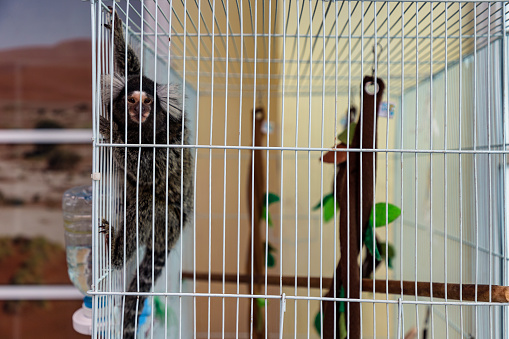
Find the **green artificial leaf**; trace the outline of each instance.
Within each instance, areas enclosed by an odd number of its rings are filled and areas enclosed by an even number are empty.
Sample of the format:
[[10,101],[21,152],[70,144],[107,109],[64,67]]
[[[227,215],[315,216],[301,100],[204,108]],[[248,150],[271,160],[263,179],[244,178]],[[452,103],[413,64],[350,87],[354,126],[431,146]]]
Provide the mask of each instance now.
[[320,337],[321,333],[321,313],[319,310],[315,317],[314,323],[315,329]]
[[157,318],[164,322],[165,314],[165,308],[164,303],[160,300],[159,296],[154,298],[155,302],[155,314],[156,318]]
[[346,324],[345,312],[341,312],[339,316],[339,333],[340,331],[339,339],[343,339],[347,338],[347,333],[348,335]]
[[265,307],[266,303],[265,299],[261,298],[256,298],[256,302],[259,308],[263,308]]
[[348,130],[348,128],[346,128],[343,132],[338,135],[337,139],[346,145],[350,145],[352,143],[357,123],[353,122],[351,122],[350,125],[350,136],[349,134],[350,139],[348,143],[347,141],[348,135],[347,136]]
[[[337,310],[339,313],[339,320],[340,338],[343,339],[347,337],[346,323],[345,318],[345,303],[344,301],[340,301]],[[321,335],[321,313],[319,310],[317,314],[315,317],[314,324],[316,332],[317,330],[318,335]],[[345,298],[345,291],[342,285],[341,287],[340,294],[339,298]]]
[[[367,227],[365,235],[365,240],[364,242],[370,254],[375,256],[376,260],[380,261],[381,260],[381,256],[378,250],[377,244],[373,234],[373,230],[372,226],[368,227]],[[373,242],[375,245],[375,254],[373,254]]]
[[319,210],[322,204],[325,205],[325,202],[330,199],[333,199],[334,194],[332,193],[330,193],[323,197],[322,201],[317,203],[313,208],[313,210]]
[[[375,223],[376,223],[375,227],[379,227],[386,226],[386,220],[387,224],[391,223],[401,215],[401,209],[396,206],[392,204],[384,203],[377,203],[375,206]],[[373,211],[372,209],[369,220],[369,225],[373,227]]]
[[334,201],[335,201],[333,192],[323,197],[322,201],[313,207],[313,210],[318,210],[323,204],[323,218],[325,222],[327,222],[331,220],[334,216]]
[[269,194],[264,194],[263,200],[262,213],[261,219],[263,220],[267,220],[268,225],[272,228],[273,224],[272,219],[270,213],[267,209],[267,206],[275,202],[279,202],[280,200],[279,196],[273,193],[269,192]]
[[386,256],[387,258],[387,263],[388,267],[392,269],[393,268],[392,264],[392,260],[395,256],[395,252],[396,254],[395,248],[390,244],[388,244],[387,248],[388,246],[387,256],[386,255],[386,244],[385,242],[381,242],[380,245],[381,249],[380,253],[383,259],[385,260]]
[[270,252],[267,257],[267,267],[274,267],[275,265],[275,259],[274,257]]
[[278,202],[280,201],[280,197],[277,195],[271,192],[268,193],[270,194],[264,194],[263,201],[265,207],[268,200],[268,205],[270,205],[273,203]]
[[333,198],[329,198],[323,206],[323,218],[325,222],[327,222],[331,220],[334,216],[335,209],[334,208],[334,200]]
[[[275,258],[273,254],[276,250],[269,242],[267,246],[266,243],[263,244],[264,258],[266,257],[267,259],[267,267],[274,267],[275,265]],[[268,245],[268,256],[266,253],[266,248]]]
[[263,244],[265,249],[265,247],[268,247],[269,251],[269,253],[271,253],[277,250],[269,241],[268,245],[265,241]]
[[269,226],[270,227],[274,226],[273,225],[272,219],[270,213],[269,211],[268,213],[266,206],[262,206],[262,214],[261,218],[262,220],[266,220],[268,218],[267,222]]
[[[339,306],[339,311],[340,313],[345,312],[345,303],[344,301],[340,301]],[[341,287],[340,294],[340,298],[345,298],[345,291],[342,285]]]

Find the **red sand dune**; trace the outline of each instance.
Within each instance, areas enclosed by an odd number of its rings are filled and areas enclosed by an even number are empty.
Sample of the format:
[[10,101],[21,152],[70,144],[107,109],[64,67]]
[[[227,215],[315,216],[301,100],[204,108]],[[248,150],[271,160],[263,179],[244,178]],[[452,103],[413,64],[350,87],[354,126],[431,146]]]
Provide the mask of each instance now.
[[66,102],[87,101],[91,100],[92,85],[91,40],[80,39],[67,41],[51,46],[35,46],[6,50],[0,50],[0,100],[13,100],[45,102]]

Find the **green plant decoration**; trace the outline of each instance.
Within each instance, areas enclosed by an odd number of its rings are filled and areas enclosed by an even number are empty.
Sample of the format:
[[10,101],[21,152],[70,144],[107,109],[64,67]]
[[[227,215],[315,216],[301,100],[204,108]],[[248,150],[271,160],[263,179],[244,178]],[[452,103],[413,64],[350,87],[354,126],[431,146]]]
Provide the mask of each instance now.
[[344,312],[341,312],[339,316],[339,328],[340,334],[339,339],[343,339],[347,338],[346,318]]
[[380,242],[381,251],[380,252],[382,253],[380,253],[383,259],[387,258],[387,266],[392,269],[393,268],[392,261],[395,256],[396,250],[395,252],[395,248],[390,244],[391,243],[387,244],[387,256],[386,253],[386,243],[384,242]]
[[315,317],[314,321],[314,325],[315,329],[320,337],[321,333],[321,326],[322,316],[320,311],[319,310]]
[[[376,203],[375,206],[375,227],[379,227],[386,226],[386,220],[387,224],[391,223],[401,215],[401,209],[396,206],[392,204],[386,203]],[[373,211],[372,209],[369,220],[369,225],[373,227]]]
[[347,128],[337,136],[337,139],[346,145],[350,145],[352,143],[355,130],[357,123],[353,122],[351,122],[350,125],[350,133],[349,138],[350,136],[349,142],[347,142],[348,134],[348,128]]
[[165,308],[164,303],[159,299],[161,298],[157,297],[155,299],[154,297],[155,309],[155,315],[157,319],[164,323],[165,313]]
[[[272,219],[269,211],[268,210],[268,206],[276,202],[280,202],[280,197],[273,193],[269,192],[269,193],[264,194],[263,200],[262,213],[261,219],[266,221],[271,228],[273,225]],[[277,251],[275,247],[270,244],[270,242],[263,242],[263,250],[264,260],[266,260],[266,267],[269,268],[274,267],[276,260],[273,253]],[[263,308],[265,305],[265,299],[258,298],[256,301],[259,308]],[[268,248],[268,251],[265,250]]]
[[[339,306],[339,311],[340,313],[344,313],[345,311],[345,305],[344,301],[340,301]],[[340,294],[340,298],[345,298],[345,291],[342,285],[341,287]]]
[[263,220],[267,220],[269,227],[272,227],[273,225],[272,219],[270,213],[271,212],[267,213],[267,209],[266,206],[263,206],[262,209],[262,214],[261,219]]
[[[334,193],[331,193],[323,197],[322,201],[313,207],[313,210],[319,210],[322,205],[323,207],[323,218],[324,222],[327,222],[331,220],[334,216],[334,201],[335,201],[334,197]],[[337,203],[337,209],[339,209],[339,205]]]
[[266,204],[268,200],[268,206],[269,205],[271,205],[273,203],[278,202],[280,201],[280,197],[277,195],[271,192],[270,191],[267,198],[267,194],[265,194],[263,200],[264,204]]
[[266,303],[265,299],[261,298],[256,298],[256,302],[258,306],[258,307],[263,308],[265,307]]
[[[374,242],[373,225],[373,219],[375,219],[375,227],[382,227],[393,222],[395,220],[401,215],[401,209],[393,204],[387,203],[377,203],[374,208],[375,216],[373,216],[373,209],[372,209],[369,220],[369,226],[366,230],[364,242],[370,254],[375,256],[376,260],[380,260],[385,257],[385,244],[383,254],[380,253],[376,244],[376,238]],[[330,221],[334,216],[335,209],[334,208],[334,193],[329,193],[323,197],[322,201],[317,204],[313,207],[313,210],[318,210],[322,207],[323,218],[324,222]],[[389,244],[389,250],[387,258],[387,265],[392,269],[392,260],[396,254],[393,246]],[[373,252],[373,243],[375,243],[375,248]],[[340,210],[338,204],[336,210]]]
[[273,203],[278,202],[280,201],[280,197],[273,193],[269,192],[267,196],[265,193],[263,199],[262,214],[261,219],[266,220],[269,226],[272,227],[273,225],[272,219],[270,213],[269,211],[268,213],[268,206],[269,206]]
[[[367,248],[371,255],[375,256],[376,260],[382,260],[382,256],[379,251],[376,245],[376,240],[373,233],[373,218],[375,219],[375,227],[382,227],[392,222],[396,219],[401,215],[401,209],[396,206],[392,204],[386,203],[376,203],[374,209],[375,213],[375,217],[373,217],[373,210],[371,212],[369,220],[369,227],[367,227],[365,235],[365,244]],[[392,259],[395,253],[394,248],[390,245],[390,251],[389,249],[387,265],[392,268]],[[373,252],[373,242],[375,247]],[[385,251],[385,245],[384,247],[384,253]],[[385,252],[383,257],[385,258]]]
[[[269,241],[268,245],[265,241],[263,247],[264,253],[264,257],[268,258],[267,259],[267,267],[274,267],[275,263],[275,259],[273,253],[276,252],[276,248],[271,245]],[[265,251],[268,246],[268,253],[267,255]]]
[[[340,334],[339,339],[345,339],[347,336],[346,320],[345,313],[345,305],[344,301],[340,301],[338,306],[339,320],[339,328]],[[318,335],[321,335],[321,331],[322,315],[320,311],[319,310],[315,317],[314,321],[314,325],[316,332],[317,330]],[[340,294],[339,298],[345,298],[345,292],[343,286],[341,286]]]
[[167,308],[165,305],[164,297],[154,297],[154,313],[155,317],[161,324],[165,324],[165,316],[167,316],[167,324],[168,328],[175,328],[179,325],[179,321],[175,312],[168,301]]
[[[371,227],[367,227],[365,234],[365,238],[364,242],[370,254],[375,257],[377,261],[381,260],[381,256],[379,250],[378,252],[378,247],[376,243],[376,239],[374,238],[372,225]],[[373,243],[375,250],[373,254]]]

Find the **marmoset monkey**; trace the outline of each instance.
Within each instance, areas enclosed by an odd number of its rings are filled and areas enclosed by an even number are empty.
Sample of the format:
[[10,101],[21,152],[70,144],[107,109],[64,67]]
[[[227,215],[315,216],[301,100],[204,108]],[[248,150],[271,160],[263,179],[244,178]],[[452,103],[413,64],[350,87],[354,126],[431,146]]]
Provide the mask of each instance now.
[[[131,47],[127,47],[127,68],[125,63],[126,53],[122,22],[115,14],[113,26],[105,25],[114,31],[113,49],[115,64],[113,74],[102,76],[102,99],[107,108],[105,112],[108,118],[100,117],[100,132],[108,142],[126,145],[112,148],[114,162],[120,171],[119,179],[123,182],[125,177],[125,221],[121,211],[119,216],[120,220],[118,229],[110,230],[108,221],[104,220],[102,227],[111,242],[111,262],[113,267],[118,269],[136,253],[138,246],[145,245],[146,249],[143,259],[139,265],[139,287],[136,275],[129,284],[128,292],[149,292],[155,282],[160,275],[168,254],[180,236],[182,227],[192,218],[193,205],[192,156],[190,148],[154,147],[129,147],[129,144],[179,145],[188,143],[186,139],[190,136],[187,123],[183,121],[183,114],[175,87],[157,84],[140,73],[140,61]],[[126,296],[125,301],[123,330],[124,338],[135,338],[135,322],[143,307],[146,296]],[[136,313],[136,304],[138,300],[138,313]]]

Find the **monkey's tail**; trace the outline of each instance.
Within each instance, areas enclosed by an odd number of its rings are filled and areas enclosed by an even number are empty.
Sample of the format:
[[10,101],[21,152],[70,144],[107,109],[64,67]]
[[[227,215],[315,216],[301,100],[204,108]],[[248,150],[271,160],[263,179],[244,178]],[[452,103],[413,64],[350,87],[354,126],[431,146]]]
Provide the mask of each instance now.
[[[164,251],[161,253],[155,252],[153,256],[152,249],[147,249],[143,259],[139,266],[139,283],[138,281],[136,273],[129,286],[128,292],[150,292],[153,280],[155,285],[155,283],[160,275],[165,264],[166,255]],[[147,297],[143,295],[137,296],[125,296],[124,315],[123,338],[130,339],[135,337],[135,332],[139,327],[138,317],[142,313],[144,304]],[[154,258],[154,262],[152,264],[152,258]],[[152,272],[152,266],[154,269]]]

